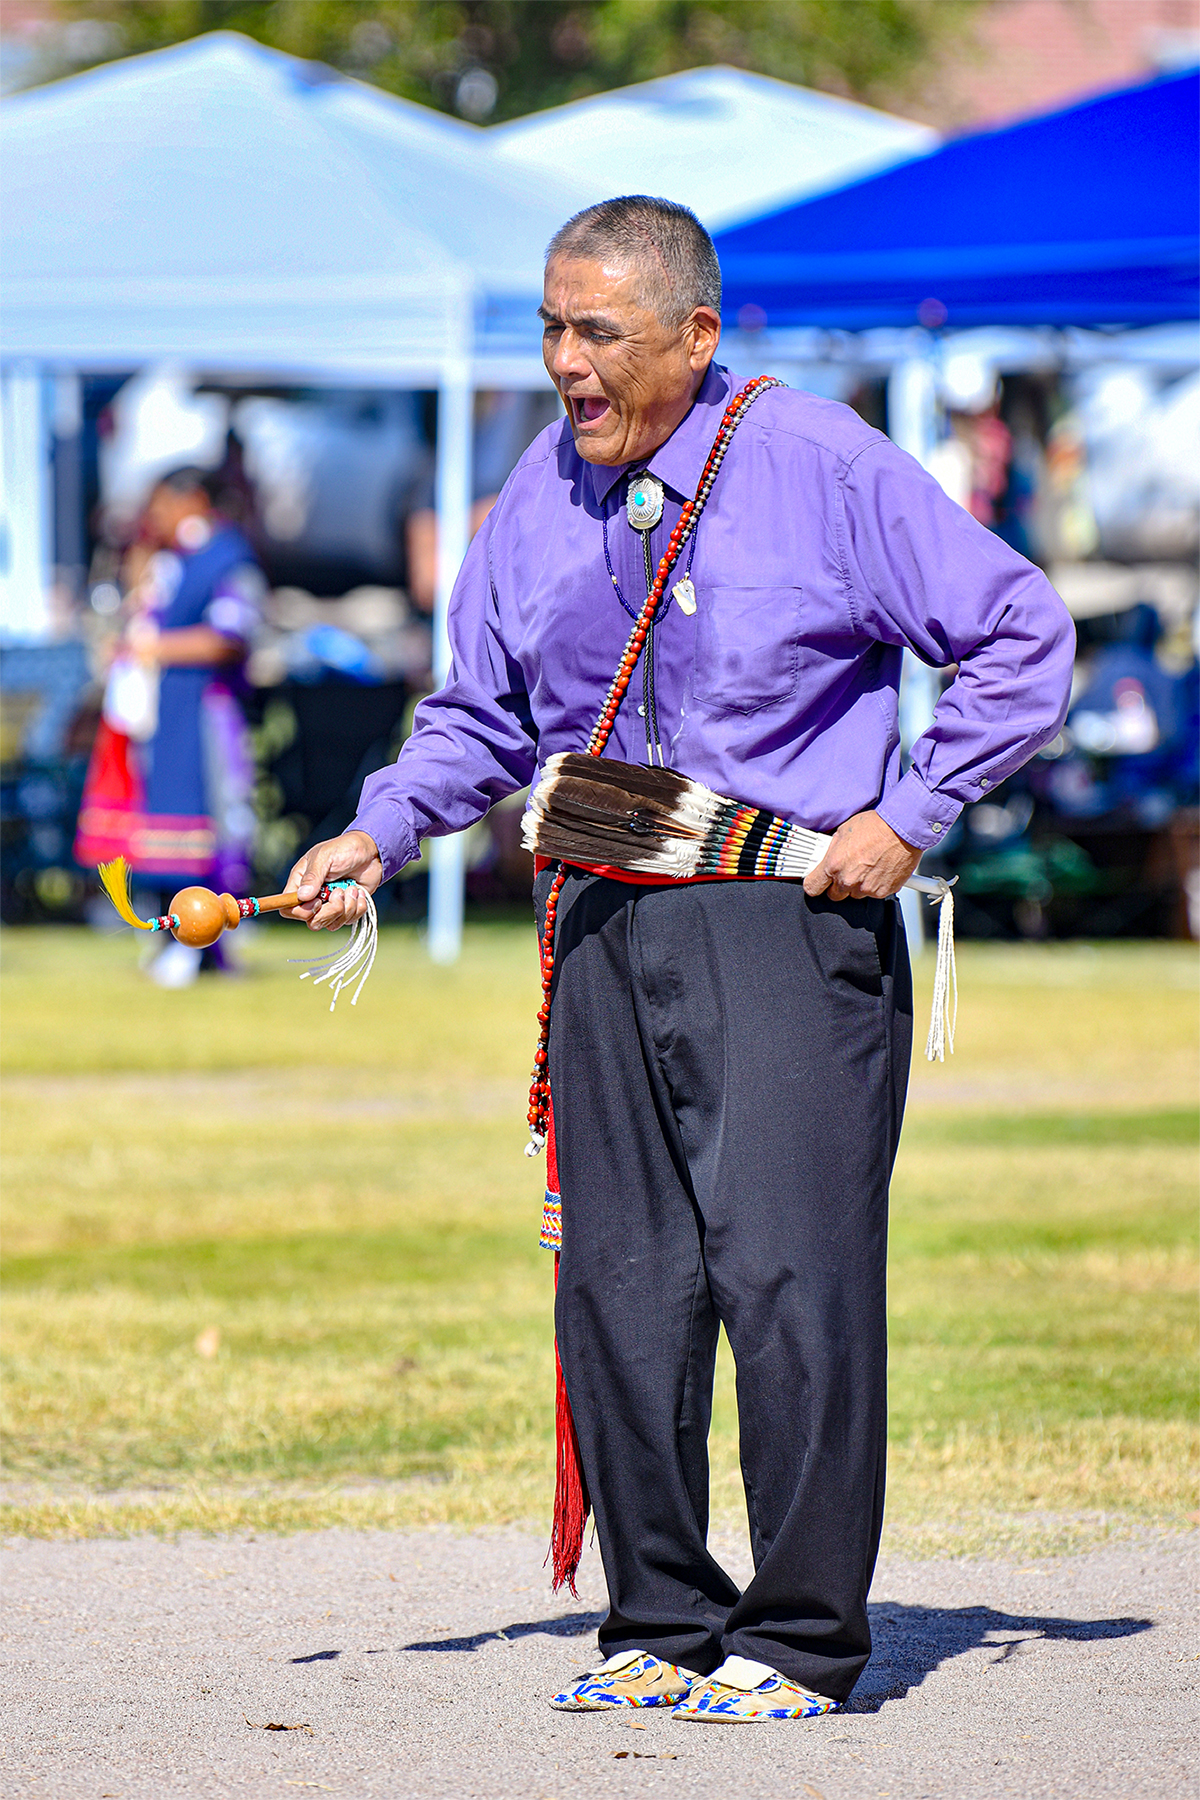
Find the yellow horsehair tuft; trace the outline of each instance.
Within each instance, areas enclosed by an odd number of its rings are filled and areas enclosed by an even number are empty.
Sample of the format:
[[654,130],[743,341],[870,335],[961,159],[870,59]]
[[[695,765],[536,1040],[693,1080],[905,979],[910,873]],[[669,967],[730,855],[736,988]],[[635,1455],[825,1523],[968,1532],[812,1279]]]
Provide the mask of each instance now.
[[129,869],[124,856],[119,856],[109,862],[98,865],[98,875],[104,888],[118,913],[125,922],[138,929],[150,931],[153,926],[138,917],[133,908],[130,897]]

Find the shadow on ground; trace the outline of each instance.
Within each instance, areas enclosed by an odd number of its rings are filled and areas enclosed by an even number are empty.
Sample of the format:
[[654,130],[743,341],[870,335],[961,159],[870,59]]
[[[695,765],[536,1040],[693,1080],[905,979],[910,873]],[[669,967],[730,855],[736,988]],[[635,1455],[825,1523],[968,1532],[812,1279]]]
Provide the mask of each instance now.
[[[858,1690],[846,1706],[849,1712],[875,1712],[889,1699],[902,1698],[945,1662],[976,1650],[994,1650],[991,1665],[1004,1664],[1037,1644],[1059,1640],[1083,1642],[1131,1637],[1152,1628],[1154,1620],[1132,1617],[1088,1620],[1004,1613],[988,1607],[943,1608],[886,1602],[870,1607],[875,1651]],[[604,1613],[581,1612],[538,1620],[517,1622],[472,1634],[409,1642],[392,1650],[370,1650],[366,1654],[472,1652],[491,1642],[516,1640],[536,1633],[571,1639],[599,1629]],[[292,1658],[293,1663],[306,1664],[337,1660],[342,1651],[328,1648]]]
[[870,1607],[874,1652],[859,1688],[846,1706],[850,1712],[875,1712],[889,1699],[901,1698],[947,1661],[976,1650],[993,1649],[992,1666],[1005,1663],[1039,1643],[1057,1640],[1082,1642],[1131,1637],[1154,1627],[1153,1619],[1126,1617],[1092,1620],[1012,1614],[981,1606],[954,1609],[885,1602]]
[[[543,1620],[518,1622],[465,1636],[450,1636],[404,1644],[390,1651],[381,1649],[369,1650],[364,1654],[377,1655],[404,1652],[474,1652],[486,1644],[499,1641],[512,1641],[535,1634],[573,1638],[598,1629],[605,1615],[598,1612],[565,1615]],[[342,1653],[339,1648],[315,1651],[289,1660],[294,1664],[307,1664],[336,1660]]]

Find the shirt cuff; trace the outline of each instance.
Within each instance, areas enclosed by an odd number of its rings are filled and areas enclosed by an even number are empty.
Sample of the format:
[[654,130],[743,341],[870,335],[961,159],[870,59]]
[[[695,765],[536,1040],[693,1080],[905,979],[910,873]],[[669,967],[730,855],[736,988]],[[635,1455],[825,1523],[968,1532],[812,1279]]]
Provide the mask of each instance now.
[[942,842],[962,810],[962,803],[928,789],[915,772],[910,769],[876,809],[878,814],[905,843],[922,850],[932,849]]
[[420,859],[419,840],[410,822],[402,816],[394,805],[382,800],[376,800],[363,806],[346,829],[363,831],[370,835],[378,848],[383,868],[383,881],[389,880],[409,863]]

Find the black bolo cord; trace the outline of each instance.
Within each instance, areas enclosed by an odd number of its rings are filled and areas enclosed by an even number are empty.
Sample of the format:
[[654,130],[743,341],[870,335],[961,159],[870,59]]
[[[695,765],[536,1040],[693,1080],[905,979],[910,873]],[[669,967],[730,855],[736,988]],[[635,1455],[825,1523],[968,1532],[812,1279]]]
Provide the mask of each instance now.
[[[645,720],[648,761],[654,764],[656,747],[659,763],[665,765],[658,729],[654,688],[653,647],[654,622],[652,620],[644,647],[642,712]],[[609,542],[607,515],[602,515],[602,536],[606,568],[620,605],[630,618],[637,619],[638,613],[628,602],[622,590],[613,566]],[[654,561],[650,549],[650,539],[653,528],[646,530],[635,527],[643,541],[645,575],[648,593],[654,578]],[[699,534],[697,530],[690,535],[685,577],[690,576]]]
[[[643,699],[645,718],[648,761],[653,766],[656,752],[658,763],[665,766],[659,734],[656,706],[654,678],[655,638],[655,621],[652,617],[648,625],[644,654]],[[655,574],[650,545],[650,531],[641,531],[647,592],[652,588]]]

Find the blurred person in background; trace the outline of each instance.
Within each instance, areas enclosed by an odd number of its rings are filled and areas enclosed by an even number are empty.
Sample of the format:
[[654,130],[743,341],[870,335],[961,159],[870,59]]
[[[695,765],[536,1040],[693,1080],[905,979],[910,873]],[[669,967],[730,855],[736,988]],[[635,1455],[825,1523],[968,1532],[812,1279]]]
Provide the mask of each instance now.
[[[243,530],[214,510],[204,474],[185,467],[162,477],[153,488],[123,567],[128,618],[110,670],[102,722],[87,775],[76,846],[76,859],[87,865],[123,853],[142,884],[159,890],[159,913],[180,888],[197,883],[242,893],[248,887],[254,828],[252,754],[239,699],[243,665],[260,617],[265,582]],[[168,939],[150,967],[151,979],[168,988],[188,986],[204,967],[225,967],[219,948],[202,953]]]

